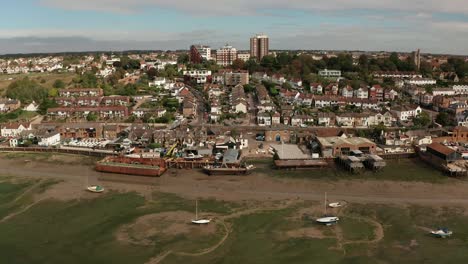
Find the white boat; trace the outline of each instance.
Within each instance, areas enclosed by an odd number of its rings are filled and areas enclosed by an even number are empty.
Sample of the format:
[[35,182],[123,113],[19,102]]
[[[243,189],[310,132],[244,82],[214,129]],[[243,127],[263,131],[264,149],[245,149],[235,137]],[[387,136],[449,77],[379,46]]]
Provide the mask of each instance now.
[[211,221],[211,219],[198,219],[198,199],[196,202],[196,216],[194,221],[192,218],[192,224],[202,225],[207,224],[209,224]]
[[184,158],[187,160],[194,160],[201,159],[204,157],[201,155],[196,155],[192,153],[190,153]]
[[333,203],[329,203],[328,206],[332,208],[338,208],[343,206],[344,204],[340,202],[335,202]]
[[87,189],[89,191],[95,193],[100,193],[104,191],[104,188],[102,186],[96,185],[90,185],[92,186],[88,186]]
[[325,193],[324,209],[325,209],[324,215],[325,216],[317,219],[316,220],[317,223],[328,225],[327,226],[335,224],[339,221],[339,218],[335,216],[331,216],[327,215],[327,193]]
[[316,219],[316,222],[323,224],[328,225],[336,224],[339,220],[339,218],[337,217],[332,216],[328,217],[324,217]]
[[441,228],[437,230],[430,231],[431,234],[436,237],[443,238],[449,237],[454,233],[446,228]]

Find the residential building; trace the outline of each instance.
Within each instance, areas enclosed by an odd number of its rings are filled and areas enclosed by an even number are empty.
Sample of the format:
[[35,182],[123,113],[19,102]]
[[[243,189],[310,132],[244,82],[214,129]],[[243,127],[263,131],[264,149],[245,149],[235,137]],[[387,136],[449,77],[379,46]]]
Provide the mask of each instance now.
[[237,58],[237,50],[231,46],[230,45],[226,45],[222,48],[217,50],[216,53],[216,58],[217,64],[223,66],[227,66],[232,65],[233,61],[235,61]]
[[236,85],[232,90],[231,97],[231,101],[232,111],[236,113],[247,113],[248,111],[248,105],[245,94],[244,89],[242,85]]
[[367,88],[363,87],[361,87],[357,89],[354,92],[354,97],[356,98],[363,99],[367,99],[368,97],[369,92]]
[[3,137],[15,137],[19,135],[24,131],[27,130],[31,130],[32,128],[30,123],[23,123],[15,122],[17,123],[12,123],[2,124],[1,126],[0,135]]
[[258,85],[256,86],[257,98],[260,104],[270,103],[271,101],[269,94],[265,86],[263,85]]
[[330,112],[322,112],[318,113],[318,122],[317,122],[319,126],[323,126],[327,127],[334,126],[336,122],[336,117],[334,113]]
[[433,79],[425,78],[413,78],[415,79],[410,79],[405,81],[406,84],[413,85],[423,86],[426,85],[433,85],[437,84],[437,81]]
[[192,45],[190,48],[190,62],[195,64],[199,64],[204,60],[211,60],[211,49],[209,46],[199,45]]
[[373,75],[374,77],[379,78],[387,78],[406,79],[419,78],[423,78],[422,74],[421,74],[414,72],[407,72],[389,71],[382,71],[378,72],[374,72]]
[[247,62],[251,57],[252,56],[248,53],[238,53],[237,55],[237,59],[241,60],[245,62]]
[[403,105],[391,109],[391,110],[397,117],[399,121],[407,121],[419,115],[422,111],[421,107],[416,105]]
[[256,58],[258,62],[259,61],[265,56],[269,54],[269,39],[267,35],[262,34],[258,34],[250,39],[250,57],[252,58]]
[[44,131],[37,133],[36,134],[35,136],[38,140],[38,145],[43,147],[47,147],[59,145],[61,141],[61,137],[59,132],[55,132]]
[[257,114],[257,124],[260,126],[271,126],[272,124],[272,119],[270,114],[265,112],[261,112]]
[[192,82],[198,84],[204,84],[211,81],[212,72],[209,70],[185,70],[187,71],[183,71],[184,79],[185,82]]
[[324,77],[337,78],[341,77],[341,71],[339,70],[333,70],[323,69],[325,70],[321,70],[318,72],[319,76]]
[[468,85],[455,85],[452,87],[455,92],[455,94],[468,94]]
[[354,97],[353,96],[353,88],[350,86],[348,85],[344,87],[341,90],[341,96],[348,98]]
[[104,94],[103,90],[99,88],[72,88],[68,89],[59,89],[58,92],[59,97],[76,97],[95,96],[103,96]]
[[248,84],[250,80],[250,76],[248,71],[242,70],[223,69],[218,72],[217,76],[221,77],[218,82],[221,81],[221,83],[227,86],[235,86],[239,84],[243,85]]
[[0,100],[0,112],[9,112],[14,111],[20,108],[21,107],[21,103],[19,100],[15,100],[7,98],[3,98],[1,99]]

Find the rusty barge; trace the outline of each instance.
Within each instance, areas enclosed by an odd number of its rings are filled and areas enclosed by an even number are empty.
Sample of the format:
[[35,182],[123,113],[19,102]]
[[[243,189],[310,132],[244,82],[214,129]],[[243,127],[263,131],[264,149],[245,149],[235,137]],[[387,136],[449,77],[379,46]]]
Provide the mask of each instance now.
[[152,177],[158,177],[162,175],[167,170],[166,163],[164,159],[151,159],[141,158],[119,157],[106,157],[106,158],[96,163],[95,167],[96,171],[111,173],[123,174],[132,175]]

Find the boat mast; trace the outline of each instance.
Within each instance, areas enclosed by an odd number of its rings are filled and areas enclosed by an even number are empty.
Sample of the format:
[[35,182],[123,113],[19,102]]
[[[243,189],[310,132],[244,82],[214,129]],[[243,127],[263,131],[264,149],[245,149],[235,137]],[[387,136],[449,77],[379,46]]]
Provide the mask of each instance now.
[[325,192],[324,209],[325,207],[325,216],[327,213],[327,192]]
[[198,220],[198,200],[196,200],[196,216],[195,220]]

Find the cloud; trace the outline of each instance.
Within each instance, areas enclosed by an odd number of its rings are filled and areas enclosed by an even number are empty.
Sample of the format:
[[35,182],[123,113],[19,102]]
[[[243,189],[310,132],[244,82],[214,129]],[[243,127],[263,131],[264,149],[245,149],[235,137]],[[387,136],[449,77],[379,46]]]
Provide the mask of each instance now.
[[409,12],[414,12],[417,14],[434,13],[438,12],[463,14],[468,15],[468,5],[466,5],[466,0],[447,0],[443,1],[437,0],[334,0],[295,0],[291,1],[277,0],[207,0],[202,1],[184,0],[82,0],[78,1],[74,0],[41,0],[42,4],[52,7],[70,10],[88,10],[112,12],[127,13],[132,13],[141,11],[148,7],[171,9],[182,11],[189,14],[198,15],[249,15],[262,13],[262,10],[269,10],[276,9],[280,10],[293,9],[311,11],[329,11],[352,10],[383,10]]

